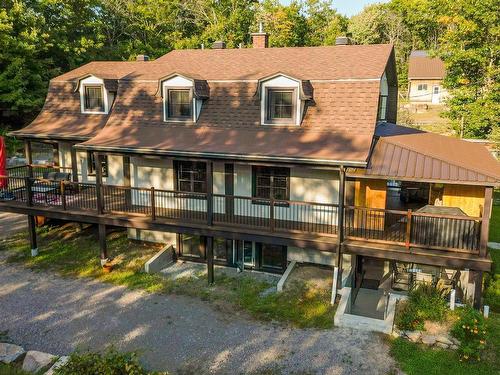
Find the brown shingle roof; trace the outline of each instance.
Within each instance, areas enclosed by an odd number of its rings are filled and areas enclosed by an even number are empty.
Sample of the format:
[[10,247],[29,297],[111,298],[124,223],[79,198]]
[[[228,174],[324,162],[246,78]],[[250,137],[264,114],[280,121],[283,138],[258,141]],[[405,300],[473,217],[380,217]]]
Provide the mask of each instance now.
[[[446,74],[444,62],[440,58],[436,57],[432,58],[427,55],[424,51],[414,51],[410,56],[409,60],[408,77],[410,79],[444,79]],[[414,53],[416,52],[424,52],[422,53]]]
[[370,158],[368,169],[351,171],[351,176],[362,175],[373,177],[390,178],[394,179],[462,183],[467,184],[500,185],[500,164],[484,146],[455,138],[449,137],[392,124],[384,124],[377,127],[376,134],[378,138]]

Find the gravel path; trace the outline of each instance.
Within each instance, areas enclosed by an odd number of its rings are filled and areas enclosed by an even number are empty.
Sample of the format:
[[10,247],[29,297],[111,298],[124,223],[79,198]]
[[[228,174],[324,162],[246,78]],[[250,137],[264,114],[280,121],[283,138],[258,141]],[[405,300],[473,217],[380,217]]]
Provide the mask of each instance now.
[[25,215],[13,214],[15,213],[0,212],[0,240],[4,239],[20,231],[27,229],[27,216]]
[[207,373],[228,374],[258,373],[270,369],[270,373],[345,374],[386,374],[391,371],[394,365],[388,353],[388,347],[379,336],[365,332],[338,328],[326,331],[292,329],[252,321],[235,313],[231,316],[215,310],[207,303],[194,299],[178,296],[152,295],[85,279],[68,279],[41,272],[33,272],[20,266],[5,263],[5,254],[0,253],[0,331],[7,330],[12,340],[28,349],[46,351],[59,355],[67,354],[77,348],[98,350],[112,344],[119,350],[137,350],[146,366],[152,369],[165,370],[185,374],[203,374]]

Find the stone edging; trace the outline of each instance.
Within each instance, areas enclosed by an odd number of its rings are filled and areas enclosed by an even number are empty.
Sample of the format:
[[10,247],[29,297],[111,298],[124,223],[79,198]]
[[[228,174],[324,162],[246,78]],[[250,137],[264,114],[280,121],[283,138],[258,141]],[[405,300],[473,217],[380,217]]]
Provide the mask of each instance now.
[[445,349],[456,350],[460,347],[460,341],[455,338],[448,335],[432,335],[428,334],[424,331],[399,331],[395,329],[393,335],[397,337],[401,337],[411,342],[420,343],[432,347],[436,347]]
[[69,357],[65,356],[59,357],[51,354],[38,351],[26,351],[20,346],[10,343],[0,342],[0,363],[11,364],[15,363],[21,365],[23,371],[34,373],[38,373],[45,370],[44,375],[52,375],[56,369],[68,362]]

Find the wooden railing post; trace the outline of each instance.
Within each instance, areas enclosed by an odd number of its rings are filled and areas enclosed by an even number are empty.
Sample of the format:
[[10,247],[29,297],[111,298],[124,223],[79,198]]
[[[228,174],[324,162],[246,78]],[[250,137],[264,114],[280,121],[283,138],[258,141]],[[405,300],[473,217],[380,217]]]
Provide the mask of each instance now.
[[32,183],[32,179],[29,177],[25,177],[25,182],[27,197],[27,206],[32,206],[33,204],[33,200]]
[[66,211],[66,202],[65,187],[65,183],[66,182],[62,181],[60,183],[60,190],[61,194],[62,206],[63,210]]
[[97,207],[97,211],[99,215],[103,214],[104,210],[104,196],[102,186],[102,169],[103,155],[97,153],[95,157],[96,161],[96,164],[95,168],[96,172],[96,191]]
[[211,161],[207,161],[207,192],[206,196],[207,202],[207,224],[208,226],[212,226],[213,222],[213,164]]
[[406,236],[405,237],[405,246],[408,250],[410,248],[411,238],[411,228],[412,214],[412,210],[408,208],[407,215]]
[[275,201],[273,197],[271,197],[270,202],[270,206],[269,204],[270,210],[270,231],[273,232],[274,232],[275,228],[275,211],[274,209],[275,205]]
[[152,186],[150,190],[151,196],[151,214],[153,222],[155,219],[156,221],[156,215],[155,192],[155,188],[153,187]]

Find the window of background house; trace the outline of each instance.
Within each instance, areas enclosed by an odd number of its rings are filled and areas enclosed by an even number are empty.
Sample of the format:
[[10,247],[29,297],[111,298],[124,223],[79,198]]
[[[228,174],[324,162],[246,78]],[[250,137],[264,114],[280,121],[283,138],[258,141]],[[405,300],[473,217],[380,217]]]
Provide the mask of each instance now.
[[295,96],[295,90],[291,89],[267,89],[267,107],[266,109],[267,113],[266,118],[267,122],[272,123],[290,124],[295,122],[295,114],[296,110],[295,107],[296,103]]
[[[97,160],[94,153],[92,152],[87,152],[87,159],[88,175],[95,175],[97,166],[96,163]],[[103,159],[101,167],[102,169],[102,176],[107,178],[108,174],[108,158],[106,154]]]
[[186,121],[192,119],[192,98],[190,89],[168,89],[167,98],[167,118],[169,119]]
[[263,198],[268,199],[273,198],[279,200],[289,200],[289,186],[290,172],[289,168],[254,166],[253,169],[253,197],[258,198]]
[[387,120],[386,119],[387,104],[388,96],[386,95],[380,95],[379,100],[378,116],[378,120],[383,121]]
[[427,89],[427,84],[418,84],[418,88],[417,86],[418,91],[426,91]]
[[103,94],[103,86],[84,86],[84,110],[91,112],[104,112],[105,110]]
[[207,182],[206,163],[202,162],[180,161],[175,161],[176,186],[176,190],[186,192],[190,192],[205,193],[207,189]]

